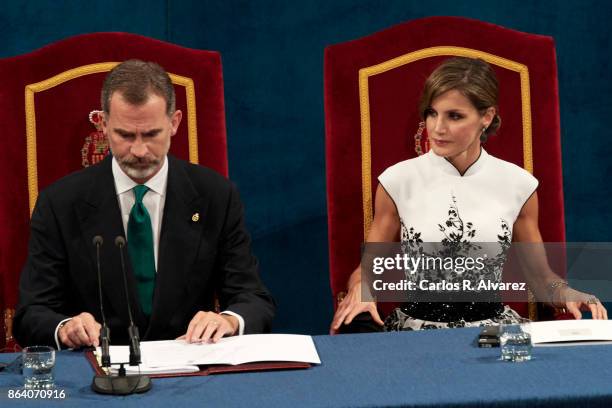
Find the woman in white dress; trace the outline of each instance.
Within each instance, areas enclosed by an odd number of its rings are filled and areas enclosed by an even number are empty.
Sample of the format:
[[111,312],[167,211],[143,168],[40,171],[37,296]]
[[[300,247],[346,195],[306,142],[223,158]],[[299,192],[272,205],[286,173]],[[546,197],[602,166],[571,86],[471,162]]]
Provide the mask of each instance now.
[[[542,243],[542,238],[538,226],[537,180],[522,168],[489,155],[481,146],[500,126],[501,119],[497,112],[498,84],[494,72],[487,63],[479,59],[457,57],[446,60],[427,79],[419,105],[420,112],[425,122],[431,148],[427,154],[391,166],[380,175],[376,193],[374,218],[367,242],[400,242],[407,246],[430,242],[440,242],[443,246],[461,242],[497,242],[506,249],[512,242]],[[375,302],[362,302],[361,266],[350,275],[345,298],[339,304],[331,325],[331,333],[336,332],[350,324],[356,316],[366,317],[385,330],[413,330],[450,327],[491,325],[507,319],[520,321],[521,317],[513,310],[499,302],[406,302],[382,322]],[[555,307],[563,307],[577,319],[581,318],[581,310],[591,312],[594,319],[608,319],[606,310],[595,296],[575,291],[547,267],[529,269],[541,271],[526,280]]]

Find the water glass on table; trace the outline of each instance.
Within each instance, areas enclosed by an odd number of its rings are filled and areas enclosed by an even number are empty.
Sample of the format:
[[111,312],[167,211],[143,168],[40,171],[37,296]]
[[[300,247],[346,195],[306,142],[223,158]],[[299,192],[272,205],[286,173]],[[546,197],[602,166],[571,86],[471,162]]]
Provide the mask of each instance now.
[[503,321],[500,325],[500,338],[501,360],[505,361],[518,362],[528,361],[531,360],[532,345],[531,336],[529,332],[528,323],[519,324],[512,321]]
[[54,388],[54,376],[53,371],[55,364],[55,351],[52,347],[44,346],[32,346],[25,347],[22,351],[24,386],[27,389],[49,389]]

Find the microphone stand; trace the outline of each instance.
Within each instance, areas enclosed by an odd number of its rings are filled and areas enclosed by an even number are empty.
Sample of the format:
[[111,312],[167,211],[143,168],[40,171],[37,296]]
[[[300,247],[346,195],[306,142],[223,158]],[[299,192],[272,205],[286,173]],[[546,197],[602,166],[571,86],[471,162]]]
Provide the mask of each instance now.
[[[127,376],[126,371],[124,366],[126,362],[112,364],[120,366],[117,376],[111,374],[105,375],[95,375],[91,387],[96,393],[115,395],[126,395],[134,393],[143,393],[151,389],[152,385],[150,377],[141,374]],[[125,239],[118,235],[115,240],[115,245],[120,249],[121,264],[123,275],[124,287],[128,310],[128,314],[130,323],[128,330],[130,341],[129,350],[130,348],[129,363],[130,366],[138,366],[141,362],[141,357],[138,328],[134,324],[131,309],[123,251],[125,244]],[[101,275],[100,272],[99,249],[102,241],[102,237],[96,236],[94,240],[97,250],[98,279],[100,300],[103,322],[103,327],[101,333],[102,361],[102,366],[107,368],[111,367],[110,356],[108,352],[109,336],[109,330],[106,326],[102,303]],[[97,244],[96,238],[101,238]],[[106,344],[106,356],[104,348]],[[107,361],[104,357],[108,356]]]

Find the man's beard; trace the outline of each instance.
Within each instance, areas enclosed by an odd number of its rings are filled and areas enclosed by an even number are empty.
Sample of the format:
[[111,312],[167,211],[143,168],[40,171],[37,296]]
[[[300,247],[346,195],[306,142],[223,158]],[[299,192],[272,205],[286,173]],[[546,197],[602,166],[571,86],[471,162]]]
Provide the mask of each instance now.
[[161,167],[162,159],[152,158],[154,159],[145,158],[141,159],[133,157],[117,159],[117,161],[121,169],[130,177],[134,179],[144,179],[151,176]]

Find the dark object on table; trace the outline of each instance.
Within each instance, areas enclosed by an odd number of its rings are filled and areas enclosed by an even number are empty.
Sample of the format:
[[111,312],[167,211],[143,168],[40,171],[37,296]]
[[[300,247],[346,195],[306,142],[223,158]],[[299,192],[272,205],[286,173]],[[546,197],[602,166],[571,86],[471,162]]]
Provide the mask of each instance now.
[[121,363],[120,366],[118,375],[96,375],[93,380],[91,387],[96,393],[112,395],[127,395],[135,393],[143,393],[149,391],[152,386],[151,380],[148,376],[140,375],[133,375],[127,376],[124,365],[128,363]]
[[380,332],[384,331],[383,326],[378,325],[373,319],[369,312],[362,312],[356,316],[350,324],[346,325],[343,324],[339,329],[339,333],[343,334],[360,333],[365,333]]
[[479,334],[478,339],[478,347],[485,348],[498,347],[500,346],[499,333],[499,325],[489,326],[483,328]]

